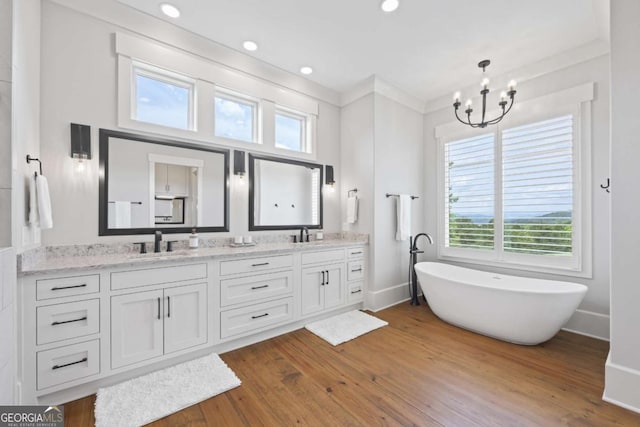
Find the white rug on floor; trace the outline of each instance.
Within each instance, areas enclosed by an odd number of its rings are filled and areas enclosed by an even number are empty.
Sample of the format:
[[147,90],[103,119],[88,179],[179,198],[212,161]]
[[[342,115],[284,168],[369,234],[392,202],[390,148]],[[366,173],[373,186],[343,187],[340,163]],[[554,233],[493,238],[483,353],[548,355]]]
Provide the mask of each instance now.
[[306,329],[335,346],[358,337],[381,327],[388,325],[388,322],[382,320],[357,310],[353,310],[327,319],[314,322],[305,326]]
[[146,375],[109,387],[98,389],[95,407],[96,427],[140,426],[159,419],[211,397],[239,386],[241,382],[235,374],[216,353]]

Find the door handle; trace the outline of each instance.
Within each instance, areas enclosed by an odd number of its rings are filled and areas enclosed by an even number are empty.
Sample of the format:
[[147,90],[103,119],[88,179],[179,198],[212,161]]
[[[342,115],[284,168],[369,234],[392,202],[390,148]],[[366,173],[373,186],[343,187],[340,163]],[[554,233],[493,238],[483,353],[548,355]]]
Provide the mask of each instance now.
[[56,287],[51,288],[51,291],[63,290],[77,288],[85,287],[87,286],[86,282],[85,284],[73,285],[72,286]]
[[170,296],[167,296],[168,303],[167,307],[168,311],[168,316],[166,317],[170,318],[170,306],[171,308],[170,301]]
[[56,370],[62,368],[74,365],[88,361],[88,359],[89,358],[85,357],[83,359],[73,362],[65,364],[59,365],[54,365],[52,368],[52,370]]
[[157,299],[158,310],[157,319],[160,320],[161,318],[161,299],[159,296]]
[[327,276],[325,285],[329,285],[330,283],[329,278],[330,280],[330,275],[328,269],[326,272],[326,276]]
[[82,321],[87,320],[87,316],[84,316],[84,317],[72,320],[62,321],[56,321],[51,323],[51,326],[53,326],[65,324]]
[[320,272],[322,273],[322,277],[321,286],[324,286],[325,284],[325,271]]
[[265,266],[269,265],[269,262],[263,262],[265,263],[260,263],[250,265],[253,267]]

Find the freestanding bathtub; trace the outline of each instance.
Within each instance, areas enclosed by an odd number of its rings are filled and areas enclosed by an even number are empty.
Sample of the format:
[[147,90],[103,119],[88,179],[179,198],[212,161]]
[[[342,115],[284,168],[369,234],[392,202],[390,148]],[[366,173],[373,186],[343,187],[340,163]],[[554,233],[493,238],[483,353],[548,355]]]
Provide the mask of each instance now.
[[486,272],[435,262],[421,262],[414,266],[424,295],[432,311],[441,319],[454,325],[485,335],[513,343],[525,345],[535,345],[546,341],[553,337],[570,318],[582,300],[587,291],[587,287],[576,283],[526,278]]

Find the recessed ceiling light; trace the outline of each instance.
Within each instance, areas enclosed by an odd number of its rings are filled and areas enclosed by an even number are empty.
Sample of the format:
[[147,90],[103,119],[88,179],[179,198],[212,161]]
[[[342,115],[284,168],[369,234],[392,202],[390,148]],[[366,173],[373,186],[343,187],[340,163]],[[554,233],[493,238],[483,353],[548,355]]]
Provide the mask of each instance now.
[[385,12],[392,12],[396,10],[398,8],[399,4],[399,0],[384,0],[381,4],[381,9]]
[[257,43],[253,41],[248,40],[243,42],[243,46],[245,50],[250,51],[255,51],[259,48],[258,47]]
[[302,68],[301,66],[300,72],[303,74],[308,75],[313,73],[313,69],[311,67],[307,66],[303,66]]
[[167,3],[162,3],[160,6],[162,12],[169,17],[174,18],[178,18],[180,15],[180,10],[175,6],[171,4]]

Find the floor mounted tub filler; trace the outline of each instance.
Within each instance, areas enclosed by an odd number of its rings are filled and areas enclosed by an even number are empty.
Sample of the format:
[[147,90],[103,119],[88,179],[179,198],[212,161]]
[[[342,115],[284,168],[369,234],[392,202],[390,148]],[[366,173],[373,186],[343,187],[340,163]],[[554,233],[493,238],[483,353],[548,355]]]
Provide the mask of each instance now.
[[454,325],[485,335],[513,343],[525,345],[535,345],[546,341],[553,337],[574,313],[587,291],[587,287],[576,283],[535,279],[485,272],[436,262],[422,262],[414,265],[422,291],[432,311],[441,319]]

